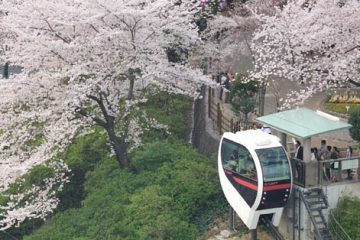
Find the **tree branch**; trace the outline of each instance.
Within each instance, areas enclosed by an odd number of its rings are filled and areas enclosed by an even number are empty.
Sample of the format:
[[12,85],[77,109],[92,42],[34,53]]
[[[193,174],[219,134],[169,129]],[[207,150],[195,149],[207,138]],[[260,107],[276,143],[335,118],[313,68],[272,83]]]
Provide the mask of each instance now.
[[107,125],[106,122],[98,117],[90,116],[88,112],[83,109],[79,107],[77,107],[75,111],[81,115],[85,117],[89,117],[98,125],[102,127],[106,128]]
[[46,22],[51,32],[53,32],[55,35],[57,37],[66,43],[70,43],[71,42],[63,37],[53,29],[51,25],[48,21],[48,20],[45,19],[44,21]]
[[62,60],[67,63],[70,63],[63,57],[61,57],[63,56],[53,50],[50,50],[51,54],[52,53]]
[[93,25],[94,24],[90,24],[90,26],[96,33],[100,33],[99,32]]
[[360,49],[360,45],[356,45],[358,46],[355,46],[352,48],[344,52],[347,53],[348,53],[358,48]]

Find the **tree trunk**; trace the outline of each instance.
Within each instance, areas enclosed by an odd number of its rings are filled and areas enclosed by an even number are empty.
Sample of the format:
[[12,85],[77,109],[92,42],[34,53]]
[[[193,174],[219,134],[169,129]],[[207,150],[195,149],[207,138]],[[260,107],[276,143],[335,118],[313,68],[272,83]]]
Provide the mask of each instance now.
[[[126,76],[130,82],[130,86],[128,92],[127,99],[130,103],[130,108],[126,109],[125,116],[123,120],[123,129],[121,136],[118,136],[115,130],[115,116],[109,114],[106,104],[110,104],[107,99],[107,93],[99,92],[97,96],[95,95],[87,95],[88,98],[96,102],[102,112],[103,118],[100,118],[91,114],[84,109],[79,107],[77,110],[78,113],[86,117],[91,117],[94,122],[105,129],[108,135],[109,140],[110,144],[114,151],[118,162],[121,168],[128,168],[129,164],[127,152],[128,150],[128,143],[125,141],[128,137],[129,132],[131,105],[131,101],[133,98],[134,87],[134,83],[136,78],[137,70],[130,69],[128,74]],[[114,107],[109,105],[110,110]]]
[[121,168],[128,168],[129,166],[129,164],[127,156],[127,145],[124,139],[119,139],[114,130],[114,128],[106,128],[110,142],[111,145],[115,153],[116,157],[117,160]]
[[264,115],[265,99],[266,89],[266,85],[263,81],[259,89],[259,116],[263,116]]

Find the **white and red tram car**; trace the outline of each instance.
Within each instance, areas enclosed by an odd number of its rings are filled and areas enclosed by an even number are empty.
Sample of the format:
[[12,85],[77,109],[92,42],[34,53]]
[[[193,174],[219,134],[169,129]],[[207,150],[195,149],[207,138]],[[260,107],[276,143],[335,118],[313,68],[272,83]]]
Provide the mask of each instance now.
[[259,130],[248,130],[235,133],[227,132],[223,134],[218,153],[218,166],[220,182],[227,201],[249,229],[256,229],[260,216],[263,215],[271,216],[273,225],[278,227],[284,207],[287,203],[290,196],[292,183],[292,178],[289,160],[285,151],[277,137]]

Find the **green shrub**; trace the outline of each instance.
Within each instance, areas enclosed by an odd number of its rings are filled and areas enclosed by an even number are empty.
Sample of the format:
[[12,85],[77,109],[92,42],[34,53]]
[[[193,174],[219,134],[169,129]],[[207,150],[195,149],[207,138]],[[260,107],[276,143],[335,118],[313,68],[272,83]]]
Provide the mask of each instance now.
[[[188,135],[189,131],[189,124],[191,117],[192,99],[188,97],[154,90],[154,92],[147,93],[147,97],[148,101],[141,106],[146,112],[149,117],[156,119],[160,123],[168,126],[169,130],[175,137],[180,139],[187,140]],[[144,142],[150,142],[156,139],[163,139],[166,134],[164,131],[154,129],[144,135]]]
[[230,93],[230,102],[233,109],[236,113],[240,114],[240,113],[244,114],[245,121],[249,120],[247,115],[255,110],[256,102],[256,95],[258,91],[259,87],[259,82],[249,79],[248,75],[244,74],[238,74],[235,81],[231,82]]
[[217,177],[216,171],[211,160],[199,154],[195,149],[179,139],[185,139],[188,131],[189,112],[191,108],[191,99],[172,94],[155,94],[149,96],[149,101],[141,107],[146,110],[148,115],[169,126],[170,130],[174,132],[173,136],[162,139],[167,134],[152,129],[146,134],[143,146],[132,153],[130,161],[132,165],[131,171],[120,169],[116,160],[108,156],[106,147],[107,137],[97,132],[77,139],[69,148],[64,157],[72,170],[73,178],[62,194],[63,208],[52,217],[40,228],[32,234],[24,238],[25,240],[52,239],[107,239],[111,240],[122,239],[126,240],[149,239],[196,239],[200,225],[203,230],[208,221],[198,219],[205,219],[201,214],[206,214],[206,218],[211,220],[210,209],[216,207],[223,199]]
[[178,212],[172,211],[173,199],[166,195],[162,194],[162,188],[158,185],[152,185],[135,193],[130,199],[130,203],[127,207],[129,224],[134,230],[129,239],[152,239],[156,240],[167,239],[195,239],[196,233],[195,227],[179,217]]
[[202,214],[201,210],[208,209],[215,206],[214,202],[218,200],[221,191],[217,180],[216,171],[212,166],[211,161],[197,153],[195,149],[180,141],[172,140],[146,144],[142,149],[135,153],[134,158],[140,163],[146,163],[146,154],[154,159],[164,150],[166,157],[153,165],[159,167],[145,167],[136,173],[120,169],[115,159],[111,158],[104,158],[95,168],[86,175],[85,192],[85,198],[81,203],[81,207],[60,212],[47,221],[45,225],[31,235],[24,238],[28,240],[43,239],[134,239],[195,239],[197,235],[197,222],[192,220]]
[[85,177],[87,173],[95,168],[95,167],[102,159],[107,158],[108,154],[106,146],[107,139],[100,129],[96,128],[94,133],[77,138],[69,147],[65,153],[62,157],[68,165],[71,170],[70,177],[70,182],[65,185],[63,191],[59,195],[60,201],[59,210],[64,210],[70,208],[77,207],[81,207],[81,202],[85,196],[84,187]]
[[54,169],[50,167],[42,165],[36,165],[38,166],[34,166],[24,180],[28,183],[32,185],[37,185],[37,186],[45,184],[43,181],[44,179],[53,177],[55,173]]
[[353,126],[349,129],[351,137],[355,140],[360,141],[360,109],[358,109],[350,114],[349,120],[348,122]]
[[347,234],[353,239],[360,239],[360,228],[358,227],[360,224],[360,217],[359,219],[360,211],[360,199],[356,197],[345,197],[340,199],[338,203],[336,208],[334,209],[333,213],[336,219],[344,229]]

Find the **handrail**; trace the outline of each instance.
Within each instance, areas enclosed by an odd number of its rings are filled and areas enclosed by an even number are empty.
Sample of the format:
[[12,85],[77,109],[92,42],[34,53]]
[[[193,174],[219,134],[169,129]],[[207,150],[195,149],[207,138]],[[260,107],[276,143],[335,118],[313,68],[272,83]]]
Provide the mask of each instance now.
[[346,158],[329,159],[319,161],[319,162],[328,163],[340,162],[350,160],[360,160],[360,156],[355,156],[348,158],[344,157]]
[[[295,184],[302,187],[307,187],[307,180],[313,177],[313,178],[317,177],[317,186],[324,186],[331,185],[333,180],[337,182],[340,181],[345,180],[345,178],[342,178],[342,170],[346,170],[347,168],[343,169],[345,162],[352,161],[354,162],[354,169],[360,169],[360,156],[355,156],[350,158],[346,158],[330,159],[318,161],[304,161],[299,159],[293,158],[290,159],[292,168],[293,179]],[[334,176],[336,176],[336,179],[329,179],[327,175],[324,173],[324,169],[329,168],[324,166],[329,166],[333,164],[333,163],[337,163],[338,167],[336,168],[331,168],[331,171],[334,172]],[[317,168],[317,176],[309,176],[306,172],[307,168],[309,168],[308,164],[312,164],[312,168],[315,163]],[[358,176],[358,181],[360,181],[360,176]]]

